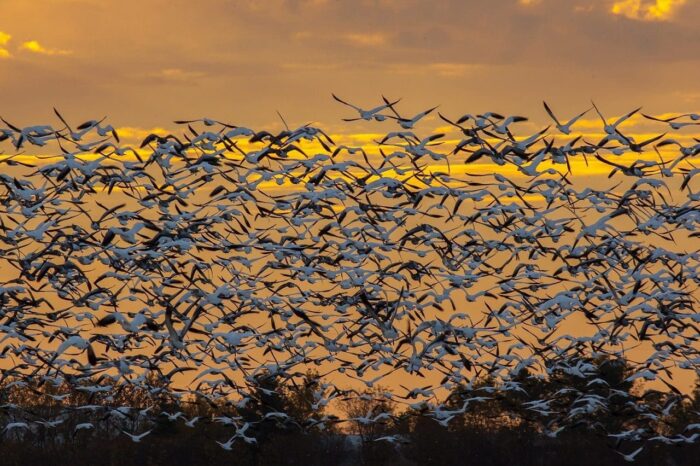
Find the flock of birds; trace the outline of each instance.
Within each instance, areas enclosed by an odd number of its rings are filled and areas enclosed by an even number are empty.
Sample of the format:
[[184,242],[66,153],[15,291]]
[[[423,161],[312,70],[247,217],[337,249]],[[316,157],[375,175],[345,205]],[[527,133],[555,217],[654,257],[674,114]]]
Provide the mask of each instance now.
[[[325,381],[315,387],[314,408],[320,409],[343,397],[359,396],[365,388],[386,387],[386,396],[444,424],[477,404],[509,391],[523,393],[522,373],[539,380],[560,373],[586,382],[523,404],[548,420],[552,436],[617,402],[632,408],[636,418],[658,420],[686,395],[673,378],[700,370],[698,292],[700,192],[695,191],[700,140],[682,134],[683,127],[700,125],[699,114],[655,118],[636,109],[610,122],[595,105],[567,121],[543,104],[552,125],[516,137],[516,126],[533,128],[526,117],[487,113],[448,118],[434,107],[411,116],[399,111],[400,100],[388,100],[368,110],[333,96],[353,114],[344,120],[399,125],[367,145],[337,144],[331,135],[309,124],[277,132],[259,131],[206,118],[179,122],[183,134],[150,134],[137,145],[124,145],[117,130],[102,119],[73,126],[56,110],[60,124],[22,127],[3,120],[0,132],[0,343],[0,385],[30,387],[70,385],[87,396],[80,405],[54,394],[65,412],[94,409],[146,419],[161,416],[193,426],[202,421],[148,408],[120,405],[118,392],[137,386],[156,398],[165,392],[183,401],[193,396],[242,408],[260,394],[262,380],[297,381],[311,368]],[[628,380],[654,385],[663,396],[645,400],[604,385],[598,362],[623,358],[631,369]],[[688,426],[686,430],[664,436],[650,429],[607,432],[620,441],[694,442],[700,434],[700,425]],[[205,420],[229,425],[236,433],[218,444],[228,450],[236,441],[255,443],[254,423],[225,416]],[[15,416],[2,433],[63,419],[35,419],[20,406],[5,402],[1,409]],[[387,413],[370,413],[355,419],[320,413],[312,422],[316,427],[338,422],[386,422]],[[632,117],[665,128],[641,141],[622,130]],[[574,133],[585,114],[600,120],[600,140]],[[429,118],[444,130],[421,137],[415,127]],[[455,390],[473,394],[457,407],[440,400]],[[136,443],[150,433],[147,422],[141,432],[124,431]],[[270,412],[266,416],[286,420],[288,413]],[[603,166],[611,173],[587,176]],[[91,430],[93,423],[82,423],[75,430]],[[641,449],[624,455],[631,461]]]

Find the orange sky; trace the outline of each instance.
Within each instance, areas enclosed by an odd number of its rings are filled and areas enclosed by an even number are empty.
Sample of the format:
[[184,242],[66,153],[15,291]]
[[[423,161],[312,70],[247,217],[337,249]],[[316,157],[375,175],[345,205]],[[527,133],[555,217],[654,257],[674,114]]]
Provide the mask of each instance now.
[[[354,1],[306,0],[247,1],[243,0],[37,0],[0,0],[0,115],[19,126],[58,122],[51,107],[57,106],[72,123],[107,115],[128,144],[141,140],[153,128],[173,129],[172,120],[205,116],[255,128],[280,126],[277,109],[293,127],[312,122],[329,129],[338,143],[362,144],[362,134],[382,133],[396,128],[393,124],[343,123],[339,119],[356,115],[330,98],[332,92],[368,108],[381,103],[381,94],[404,100],[396,107],[410,115],[439,103],[441,113],[451,116],[490,111],[529,116],[533,121],[518,125],[519,134],[531,134],[550,122],[541,105],[545,98],[564,119],[589,107],[593,98],[609,118],[643,105],[645,113],[700,112],[700,31],[696,25],[700,12],[700,2],[677,0],[501,0],[477,1],[358,0]],[[657,135],[666,128],[636,116],[630,122],[635,134]],[[591,136],[601,130],[600,122],[592,111],[574,130]],[[700,131],[687,127],[673,137],[680,140]],[[432,115],[421,125],[444,125]],[[643,156],[657,157],[651,150]]]
[[[254,127],[280,125],[275,110],[281,111],[292,126],[314,121],[330,128],[349,113],[330,98],[331,91],[365,106],[380,102],[380,94],[403,98],[402,107],[408,114],[439,103],[441,112],[449,115],[496,111],[547,121],[540,102],[543,98],[564,114],[586,109],[591,97],[613,116],[642,105],[647,113],[699,111],[700,103],[699,65],[700,33],[695,20],[700,16],[700,2],[681,0],[492,0],[485,9],[482,1],[359,0],[355,1],[309,0],[204,0],[195,2],[182,0],[1,0],[0,39],[0,115],[20,125],[55,121],[51,108],[56,106],[71,119],[81,120],[108,115],[115,126],[151,127],[168,125],[174,119],[207,116]],[[353,126],[360,132],[368,129],[360,123]]]

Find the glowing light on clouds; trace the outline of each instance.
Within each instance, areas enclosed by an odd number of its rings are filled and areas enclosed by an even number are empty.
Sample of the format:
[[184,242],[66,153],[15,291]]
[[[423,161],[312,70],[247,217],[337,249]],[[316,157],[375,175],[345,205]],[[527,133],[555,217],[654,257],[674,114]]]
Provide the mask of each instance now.
[[11,35],[4,32],[0,31],[0,59],[5,58],[10,58],[11,56],[10,52],[5,47],[8,43],[10,40],[12,36]]
[[611,8],[611,12],[616,15],[621,15],[633,20],[656,21],[665,21],[671,19],[680,7],[686,3],[686,0],[656,0],[652,2],[640,0],[623,0],[614,2]]
[[38,54],[47,55],[67,55],[72,53],[66,50],[56,49],[50,49],[45,47],[35,40],[23,42],[20,48],[27,51]]

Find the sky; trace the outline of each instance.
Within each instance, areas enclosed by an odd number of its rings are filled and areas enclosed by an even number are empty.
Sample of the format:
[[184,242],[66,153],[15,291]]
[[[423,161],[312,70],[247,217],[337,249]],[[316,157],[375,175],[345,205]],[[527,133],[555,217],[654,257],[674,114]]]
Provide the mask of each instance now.
[[[105,116],[122,134],[143,139],[153,128],[173,128],[173,120],[207,117],[259,129],[280,126],[278,110],[293,127],[311,122],[337,133],[369,134],[383,130],[364,122],[345,124],[340,119],[357,115],[331,98],[331,92],[366,108],[381,104],[381,95],[403,99],[397,108],[410,116],[436,104],[448,116],[491,111],[529,116],[534,124],[551,124],[541,104],[544,99],[565,119],[590,107],[592,98],[610,118],[641,106],[647,114],[700,112],[700,27],[700,0],[267,0],[0,0],[0,116],[20,126],[57,122],[53,107],[74,123]],[[576,130],[591,131],[601,125],[592,113]],[[608,166],[598,176],[607,183]]]
[[547,120],[540,101],[545,100],[565,114],[587,109],[592,99],[613,116],[643,105],[647,113],[700,111],[700,27],[700,2],[689,0],[448,0],[438,1],[398,0],[199,0],[0,0],[0,115],[18,125],[54,122],[52,107],[57,106],[69,119],[82,120],[107,116],[114,125],[144,128],[166,127],[172,120],[205,116],[257,128],[279,124],[278,109],[292,126],[313,122],[327,128],[339,125],[349,110],[331,99],[331,92],[367,108],[381,103],[381,95],[403,99],[400,108],[411,115],[435,104],[447,115],[493,111]]

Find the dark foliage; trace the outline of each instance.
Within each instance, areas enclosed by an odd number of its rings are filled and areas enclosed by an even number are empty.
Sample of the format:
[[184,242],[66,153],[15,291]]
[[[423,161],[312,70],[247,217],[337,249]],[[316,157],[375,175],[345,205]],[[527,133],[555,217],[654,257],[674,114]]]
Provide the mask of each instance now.
[[[259,380],[256,401],[243,407],[213,406],[204,400],[181,402],[164,398],[161,405],[149,407],[165,413],[182,412],[182,416],[173,421],[163,414],[147,425],[136,425],[140,421],[130,414],[121,417],[112,411],[108,422],[96,423],[93,429],[76,430],[75,425],[96,420],[95,415],[80,409],[53,427],[34,421],[32,429],[4,429],[0,441],[0,464],[12,466],[39,464],[62,465],[235,465],[481,465],[528,466],[561,465],[605,465],[626,464],[622,453],[631,453],[643,445],[643,450],[635,459],[638,465],[692,465],[700,456],[700,444],[652,440],[619,439],[606,433],[608,427],[630,431],[639,428],[650,429],[662,436],[699,421],[700,390],[672,404],[665,417],[645,425],[619,425],[620,414],[613,408],[590,415],[573,426],[558,430],[523,404],[532,398],[512,392],[483,396],[493,383],[486,380],[479,386],[454,390],[445,402],[448,407],[459,407],[466,400],[484,397],[462,413],[440,423],[416,409],[402,410],[379,388],[346,398],[338,408],[344,422],[322,424],[312,422],[323,413],[313,410],[313,386],[321,382],[316,374],[309,373],[301,384],[283,386],[273,379]],[[58,411],[56,398],[63,388],[6,386],[0,392],[5,403],[0,414],[0,425],[17,422],[12,407],[20,404],[37,419],[49,419]],[[586,384],[557,373],[542,382],[524,372],[517,378],[529,395],[543,395],[564,386],[586,390]],[[217,444],[231,437],[231,427],[216,420],[226,416],[237,417],[254,423],[255,442],[235,441],[228,451]],[[635,387],[625,382],[625,366],[603,362],[600,377],[616,390],[634,397]],[[140,442],[134,442],[122,433],[122,429],[143,431],[148,427],[152,432]],[[131,398],[134,409],[144,408],[139,392],[121,393],[121,403]],[[638,396],[642,399],[657,397],[659,392],[648,390]],[[93,402],[113,401],[113,395],[104,399],[92,398]],[[186,420],[201,419],[195,426],[188,426]],[[269,413],[289,413],[286,418]],[[71,393],[72,398],[84,396],[80,393]],[[371,423],[363,422],[368,418],[376,419]]]

